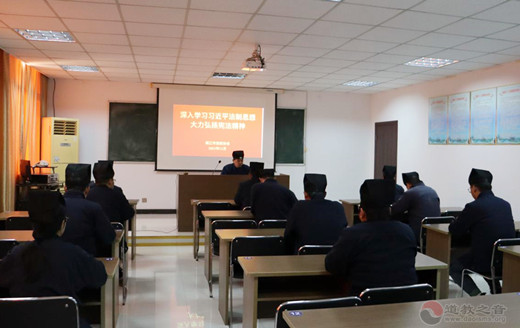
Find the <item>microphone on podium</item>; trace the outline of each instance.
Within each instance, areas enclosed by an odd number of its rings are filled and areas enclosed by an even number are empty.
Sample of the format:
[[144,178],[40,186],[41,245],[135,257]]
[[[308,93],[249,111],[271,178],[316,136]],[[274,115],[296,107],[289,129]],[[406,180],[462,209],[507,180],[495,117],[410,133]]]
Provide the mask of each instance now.
[[219,160],[212,173],[213,176],[214,174],[215,173],[217,168],[220,164],[220,163],[223,161]]

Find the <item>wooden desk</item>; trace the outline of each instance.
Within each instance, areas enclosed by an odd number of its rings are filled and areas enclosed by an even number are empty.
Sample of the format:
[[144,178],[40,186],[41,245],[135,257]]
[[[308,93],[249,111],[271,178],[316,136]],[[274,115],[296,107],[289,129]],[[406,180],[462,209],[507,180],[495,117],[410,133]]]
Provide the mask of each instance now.
[[220,250],[219,261],[219,311],[224,322],[227,326],[229,323],[229,314],[228,310],[229,304],[229,286],[230,264],[230,246],[233,239],[237,237],[254,236],[284,236],[284,229],[217,229],[216,232],[220,239],[219,250]]
[[29,217],[29,215],[28,211],[7,211],[5,212],[1,212],[0,215],[0,220],[5,220],[10,217]]
[[217,210],[213,211],[202,211],[205,221],[204,260],[205,263],[204,272],[209,284],[212,278],[211,255],[211,251],[210,247],[212,238],[211,223],[214,220],[233,220],[240,219],[245,220],[254,218],[252,213],[250,211],[234,210]]
[[[284,311],[282,315],[286,323],[292,328],[314,328],[318,327],[337,328],[351,327],[352,328],[385,327],[415,328],[420,327],[437,327],[442,328],[465,327],[469,328],[478,327],[494,327],[509,328],[518,327],[520,320],[520,311],[515,310],[520,307],[520,296],[515,293],[491,295],[467,298],[446,299],[437,301],[444,310],[444,316],[438,324],[428,325],[423,322],[420,315],[424,302],[413,302],[381,305],[326,309],[291,311]],[[479,306],[485,306],[489,309],[494,306],[505,307],[505,322],[489,323],[483,322],[479,323],[471,321],[465,322],[449,322],[448,320],[460,315],[447,313],[446,309],[450,307],[459,309],[465,304],[476,310]],[[476,318],[476,315],[467,315],[471,318]]]
[[449,224],[427,224],[422,226],[426,229],[426,241],[427,239],[426,255],[436,259],[447,264],[447,270],[441,270],[441,278],[440,287],[441,285],[440,296],[441,299],[448,298],[449,294],[449,270],[451,251],[451,236],[449,232]]
[[[298,256],[291,255],[287,256],[239,257],[239,262],[244,271],[243,306],[243,327],[248,328],[257,326],[257,309],[259,302],[266,301],[277,301],[281,303],[287,300],[338,297],[338,287],[334,290],[329,290],[321,289],[320,286],[301,285],[297,289],[290,292],[286,292],[282,290],[264,294],[259,288],[259,281],[263,278],[286,277],[323,276],[328,276],[331,274],[325,270],[325,255],[312,255]],[[416,271],[423,272],[430,270],[435,272],[437,288],[441,282],[440,272],[447,269],[447,264],[436,260],[423,254],[418,253],[416,257]]]
[[0,231],[0,239],[13,239],[19,242],[33,241],[34,239],[32,233],[34,232],[31,230],[2,230],[4,231]]
[[[130,220],[132,234],[131,239],[132,240],[131,245],[131,260],[134,260],[136,255],[136,247],[137,241],[136,237],[137,237],[136,221],[137,211],[136,206],[140,200],[136,199],[128,199],[129,203],[132,207],[134,211],[134,215]],[[125,224],[125,231],[126,235],[124,236],[128,236],[128,226],[129,225]]]
[[503,293],[514,292],[520,292],[520,246],[505,246],[498,249],[503,252],[503,263],[502,278],[503,282],[502,291]]
[[116,327],[119,311],[118,284],[118,280],[119,272],[118,268],[120,260],[111,258],[96,258],[104,263],[107,275],[107,280],[101,289],[101,307],[100,311],[101,313],[100,324],[102,328],[109,328]]
[[351,227],[355,224],[354,217],[355,213],[355,209],[360,203],[360,199],[341,199],[340,202],[342,203],[347,219],[348,226]]
[[198,219],[198,215],[197,206],[201,203],[229,203],[235,205],[234,200],[230,199],[190,199],[190,203],[192,206],[192,222],[193,228],[192,226],[193,234],[193,249],[194,259],[198,261],[198,252],[200,244],[199,228]]

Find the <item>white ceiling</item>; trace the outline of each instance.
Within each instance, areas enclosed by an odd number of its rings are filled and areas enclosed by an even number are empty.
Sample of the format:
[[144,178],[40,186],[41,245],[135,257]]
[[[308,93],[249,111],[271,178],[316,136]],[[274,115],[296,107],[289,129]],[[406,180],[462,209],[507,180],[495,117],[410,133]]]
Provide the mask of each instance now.
[[[520,0],[344,0],[340,3],[317,0],[28,0],[0,0],[0,48],[30,64],[49,77],[74,79],[216,85],[306,90],[374,93],[520,59]],[[268,70],[248,74],[244,80],[211,79],[213,72],[239,73],[243,60],[251,55],[256,43],[260,43]],[[15,32],[14,28],[70,31],[77,43],[29,42]],[[423,56],[461,60],[459,63],[436,69],[405,66],[404,63]],[[59,65],[91,65],[99,67],[100,73],[64,72]],[[376,86],[365,88],[342,86],[345,81],[360,79],[378,82]]]

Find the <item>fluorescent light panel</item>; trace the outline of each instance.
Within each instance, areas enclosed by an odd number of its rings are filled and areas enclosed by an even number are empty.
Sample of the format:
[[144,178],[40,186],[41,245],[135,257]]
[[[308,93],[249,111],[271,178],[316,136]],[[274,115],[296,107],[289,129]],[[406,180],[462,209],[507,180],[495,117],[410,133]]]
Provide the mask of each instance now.
[[458,60],[444,59],[421,57],[423,58],[416,59],[412,61],[405,63],[405,65],[412,66],[422,67],[433,68],[437,68],[459,62]]
[[233,73],[228,73],[214,72],[212,77],[214,78],[231,79],[244,79],[246,75],[247,74]]
[[40,41],[63,42],[75,42],[75,41],[69,32],[63,31],[38,30],[22,29],[17,29],[16,27],[15,31],[21,35],[26,39],[33,41]]
[[93,66],[83,66],[65,65],[60,65],[60,67],[66,71],[81,72],[97,72],[99,71],[97,67]]
[[353,81],[349,81],[342,84],[346,86],[367,87],[370,87],[375,85],[378,83],[371,81],[367,81],[355,80],[351,80]]

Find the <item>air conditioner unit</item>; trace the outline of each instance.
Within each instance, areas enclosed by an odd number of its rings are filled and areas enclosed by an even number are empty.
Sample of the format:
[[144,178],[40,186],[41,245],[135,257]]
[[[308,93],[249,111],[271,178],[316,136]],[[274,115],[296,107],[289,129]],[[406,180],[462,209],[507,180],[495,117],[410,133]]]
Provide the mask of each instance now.
[[70,163],[78,163],[79,159],[79,120],[66,118],[44,117],[42,120],[41,153],[41,159],[47,161],[50,166],[56,167],[55,171],[58,175],[59,182],[65,182],[65,172],[66,166]]

